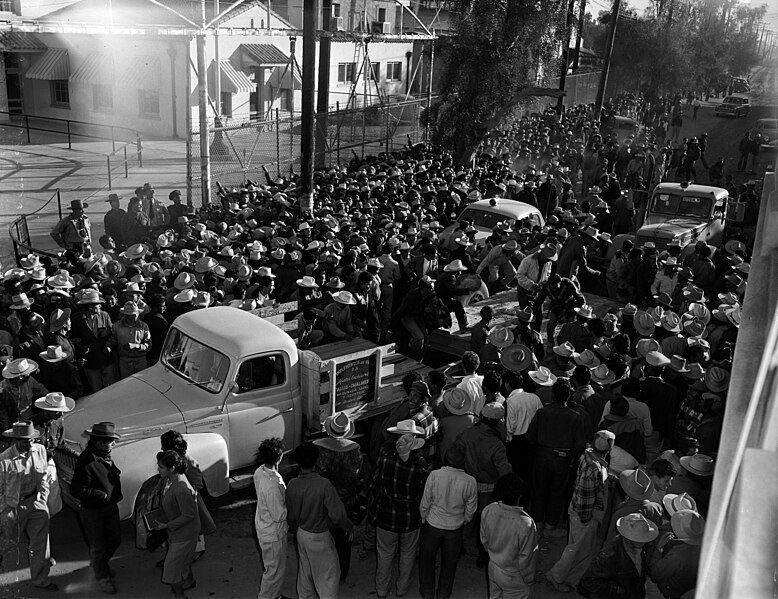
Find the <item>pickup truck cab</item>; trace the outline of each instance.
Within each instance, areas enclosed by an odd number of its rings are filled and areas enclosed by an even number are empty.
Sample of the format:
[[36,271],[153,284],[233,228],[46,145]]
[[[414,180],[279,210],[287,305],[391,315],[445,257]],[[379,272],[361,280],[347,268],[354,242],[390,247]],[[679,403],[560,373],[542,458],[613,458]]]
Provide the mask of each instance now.
[[387,411],[402,397],[394,366],[404,371],[423,368],[421,364],[394,353],[394,346],[378,346],[362,340],[325,345],[312,351],[299,351],[291,337],[277,326],[255,314],[230,307],[215,307],[186,313],[175,320],[165,340],[160,360],[151,367],[78,401],[75,410],[65,416],[63,445],[55,454],[66,502],[77,504],[67,491],[77,455],[87,446],[83,431],[96,422],[113,421],[121,437],[111,455],[122,473],[123,500],[119,507],[122,518],[130,517],[140,485],[156,472],[155,456],[160,447],[159,436],[171,428],[184,434],[191,454],[201,465],[208,494],[220,496],[247,479],[233,476],[238,470],[255,468],[257,445],[267,437],[281,437],[288,451],[300,443],[307,434],[321,432],[324,418],[336,411],[361,410],[365,418]]
[[749,98],[741,95],[733,94],[724,98],[721,104],[716,107],[715,112],[715,116],[731,116],[735,118],[748,115],[750,111],[750,103]]
[[[464,208],[457,218],[460,223],[466,217],[473,219],[473,225],[477,230],[475,237],[475,244],[482,247],[486,240],[491,234],[495,226],[502,221],[519,221],[527,218],[532,226],[537,225],[544,226],[544,218],[536,207],[526,203],[505,198],[492,198],[475,201]],[[440,233],[440,242],[446,244],[457,227],[454,223]]]
[[644,223],[637,232],[637,245],[640,246],[649,241],[654,242],[659,250],[663,249],[674,239],[678,239],[682,247],[700,240],[717,247],[722,242],[729,198],[727,190],[716,187],[692,184],[672,183],[660,183],[654,190],[650,199]]

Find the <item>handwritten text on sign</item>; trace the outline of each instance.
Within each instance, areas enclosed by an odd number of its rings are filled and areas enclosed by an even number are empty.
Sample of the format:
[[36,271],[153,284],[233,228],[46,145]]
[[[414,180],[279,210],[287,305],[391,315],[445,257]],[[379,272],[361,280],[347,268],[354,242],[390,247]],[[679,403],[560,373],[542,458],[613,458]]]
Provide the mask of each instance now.
[[336,365],[335,411],[340,411],[352,408],[362,404],[375,401],[377,384],[376,377],[376,353],[372,355],[342,363]]

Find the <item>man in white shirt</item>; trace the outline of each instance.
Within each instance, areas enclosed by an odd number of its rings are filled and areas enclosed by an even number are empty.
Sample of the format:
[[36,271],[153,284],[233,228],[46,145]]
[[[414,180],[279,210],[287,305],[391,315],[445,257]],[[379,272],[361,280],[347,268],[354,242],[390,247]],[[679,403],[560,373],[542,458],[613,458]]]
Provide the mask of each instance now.
[[465,375],[457,387],[466,391],[471,399],[473,407],[471,411],[475,414],[480,414],[484,404],[484,394],[482,386],[483,380],[483,376],[475,374],[480,365],[480,358],[475,352],[467,351],[462,354],[461,364]]
[[[420,510],[422,521],[419,558],[419,575],[420,591],[423,599],[448,599],[452,591],[458,559],[462,548],[464,526],[473,519],[477,506],[477,484],[475,479],[464,472],[465,451],[462,445],[453,445],[446,454],[446,466],[431,473],[428,477],[420,504]],[[441,563],[436,592],[435,577],[435,564],[438,550],[441,554]]]
[[522,378],[520,373],[509,369],[504,376],[503,381],[509,393],[506,399],[507,456],[515,472],[519,474],[525,482],[532,481],[532,461],[534,450],[534,446],[526,441],[525,434],[535,414],[542,406],[542,402],[537,394],[525,391],[522,387]]
[[[644,436],[649,437],[653,434],[653,430],[650,413],[648,405],[636,399],[640,391],[640,380],[633,378],[627,378],[621,386],[621,392],[623,396],[627,401],[629,405],[629,410],[628,414],[641,420],[644,430]],[[610,400],[605,405],[601,416],[600,421],[604,420],[605,416],[610,413]]]
[[259,457],[263,463],[255,472],[253,477],[258,501],[255,514],[255,525],[262,556],[263,570],[258,599],[277,599],[282,596],[281,592],[285,576],[288,526],[285,499],[286,486],[278,470],[283,454],[283,440],[279,438],[268,438],[261,442],[259,449]]

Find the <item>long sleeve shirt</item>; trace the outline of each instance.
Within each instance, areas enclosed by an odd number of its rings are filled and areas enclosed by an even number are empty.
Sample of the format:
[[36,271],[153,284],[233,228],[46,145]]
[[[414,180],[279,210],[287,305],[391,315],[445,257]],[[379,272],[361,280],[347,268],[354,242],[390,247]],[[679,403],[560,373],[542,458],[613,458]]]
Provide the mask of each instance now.
[[652,283],[651,290],[652,294],[657,295],[663,293],[665,293],[672,297],[677,281],[677,274],[670,276],[661,271],[655,275],[654,282]]
[[263,465],[256,469],[253,477],[257,498],[257,503],[255,513],[255,526],[258,539],[272,541],[282,540],[286,535],[288,530],[286,502],[285,501],[286,485],[277,470],[267,468]]
[[[645,436],[650,436],[653,434],[653,430],[651,414],[648,406],[644,403],[635,399],[629,398],[625,398],[629,405],[628,415],[639,419],[642,423]],[[600,421],[604,420],[607,415],[610,414],[610,400],[605,405],[601,416]]]
[[519,436],[525,434],[536,412],[543,407],[541,400],[536,394],[526,392],[521,389],[515,389],[510,393],[505,402],[506,410],[506,419],[507,441],[511,441],[514,436]]
[[35,442],[27,455],[21,455],[14,444],[0,454],[0,514],[11,508],[16,508],[26,495],[36,492],[35,505],[36,509],[45,509],[49,493],[49,479],[46,475],[46,471],[48,459],[45,446]]
[[290,529],[295,532],[299,528],[312,533],[320,533],[336,528],[351,530],[353,525],[347,516],[345,508],[335,488],[329,480],[314,472],[300,474],[297,478],[291,480],[286,490],[287,521]]
[[606,498],[606,485],[608,477],[608,464],[593,453],[592,449],[587,449],[579,459],[577,472],[571,504],[571,508],[576,512],[582,523],[586,524],[595,517],[602,517],[605,508]]
[[339,304],[333,302],[325,307],[324,312],[324,330],[334,337],[342,339],[349,335],[354,335],[354,329],[352,323],[351,309],[347,305],[344,309],[339,309]]
[[432,472],[427,479],[419,508],[422,520],[436,528],[446,530],[456,530],[473,519],[477,506],[477,483],[473,477],[465,473],[462,469],[446,466]]
[[419,505],[423,494],[427,476],[427,467],[426,462],[417,451],[404,462],[393,448],[382,453],[379,458],[369,491],[370,497],[368,515],[369,522],[385,530],[398,533],[410,532],[419,528],[421,524]]
[[535,284],[541,285],[546,282],[551,273],[553,263],[550,261],[546,261],[541,268],[536,252],[525,257],[521,262],[517,270],[517,282],[520,287],[526,290],[530,290]]
[[196,539],[200,531],[200,521],[197,503],[198,499],[196,492],[185,478],[181,480],[174,481],[164,493],[161,504],[167,519],[167,528],[169,539],[172,542]]
[[531,517],[519,506],[510,506],[498,501],[485,507],[481,515],[480,538],[489,554],[490,561],[507,573],[521,576],[526,585],[530,585],[534,582],[535,570],[538,552],[538,540],[536,527]]
[[60,247],[69,248],[74,244],[82,244],[89,245],[91,240],[90,224],[88,219],[85,215],[79,219],[75,219],[69,216],[59,221],[55,226],[51,232],[51,237]]
[[488,268],[491,276],[491,280],[498,280],[507,286],[516,275],[516,270],[509,257],[504,253],[501,244],[493,248],[481,262],[476,269],[476,274],[480,274],[483,270]]
[[147,324],[140,320],[130,324],[126,319],[122,318],[113,325],[112,332],[112,337],[110,343],[111,347],[116,349],[120,358],[125,357],[132,358],[145,356],[151,347],[151,336],[149,328]]
[[465,390],[473,401],[472,413],[479,416],[484,403],[484,394],[482,386],[483,376],[475,374],[470,374],[465,376],[456,387]]
[[679,598],[688,591],[696,587],[701,546],[695,546],[676,540],[671,540],[661,550],[655,549],[651,558],[649,568],[651,578],[658,586],[664,596],[674,599]]

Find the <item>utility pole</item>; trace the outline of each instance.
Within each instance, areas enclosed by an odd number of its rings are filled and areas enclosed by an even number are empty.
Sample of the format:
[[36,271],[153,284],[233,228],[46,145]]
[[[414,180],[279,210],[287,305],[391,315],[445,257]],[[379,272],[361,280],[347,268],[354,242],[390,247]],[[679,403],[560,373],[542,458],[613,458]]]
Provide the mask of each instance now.
[[196,37],[198,89],[198,103],[201,181],[201,194],[202,206],[210,205],[211,178],[210,165],[209,132],[207,106],[207,85],[206,48],[206,17],[205,0],[200,0],[201,16],[201,29]]
[[313,191],[312,186],[314,141],[314,115],[315,81],[316,27],[316,0],[304,0],[303,11],[303,59],[302,80],[301,159],[300,188],[303,194],[311,195]]
[[[429,128],[430,119],[429,117],[431,109],[433,80],[434,66],[435,41],[433,38],[430,42],[429,64],[428,73],[427,100],[427,117],[425,127],[425,142],[429,142],[430,126]],[[406,73],[406,77],[410,76],[410,73]]]
[[577,36],[576,40],[573,70],[574,73],[578,71],[579,67],[580,56],[585,18],[586,0],[580,0],[579,17]]
[[[614,0],[613,7],[611,13],[605,56],[605,60],[601,74],[596,100],[595,109],[595,114],[598,119],[603,105],[605,90],[607,83],[614,44],[618,18],[621,2],[621,0]],[[670,9],[672,13],[672,2]]]
[[[574,6],[575,0],[569,0],[567,9],[564,42],[564,46],[562,54],[562,63],[560,71],[559,86],[559,90],[565,92],[566,79],[570,61],[570,44],[572,33],[572,24],[574,12]],[[557,114],[561,117],[564,106],[564,95],[560,95],[558,99],[556,108]]]
[[[221,69],[220,62],[219,39],[219,30],[218,23],[214,23],[214,55],[215,61],[214,86],[216,111],[215,122],[217,126],[221,125],[222,104],[221,95]],[[214,14],[216,15],[220,14],[220,0],[214,0]]]
[[319,41],[318,90],[315,129],[315,167],[325,167],[327,133],[328,128],[329,84],[330,66],[332,13],[331,0],[322,0],[322,23]]

